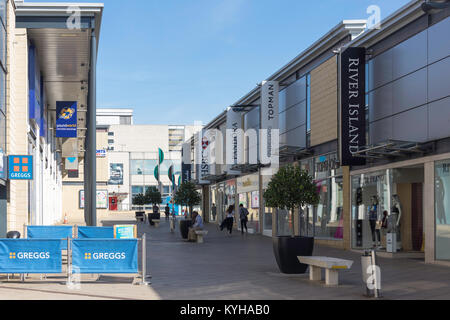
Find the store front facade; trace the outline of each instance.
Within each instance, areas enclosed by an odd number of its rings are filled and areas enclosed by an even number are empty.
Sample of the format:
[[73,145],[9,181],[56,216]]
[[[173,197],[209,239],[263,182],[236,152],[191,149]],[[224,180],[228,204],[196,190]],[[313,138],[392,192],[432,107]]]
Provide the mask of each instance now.
[[259,173],[255,173],[249,175],[237,178],[237,185],[238,205],[236,205],[236,217],[237,229],[240,230],[241,229],[239,221],[239,210],[238,208],[241,203],[249,211],[248,222],[247,224],[249,233],[261,233],[260,229],[262,221],[260,217],[259,186]]
[[404,161],[361,170],[351,171],[351,243],[353,249],[368,249],[376,246],[378,250],[394,254],[402,253],[422,253],[426,263],[434,263],[450,265],[450,196],[448,191],[450,187],[450,152],[417,159]]
[[217,223],[221,223],[224,219],[226,215],[226,211],[229,206],[235,204],[236,192],[236,179],[232,179],[224,182],[218,183],[210,186],[210,218],[209,216],[210,222]]

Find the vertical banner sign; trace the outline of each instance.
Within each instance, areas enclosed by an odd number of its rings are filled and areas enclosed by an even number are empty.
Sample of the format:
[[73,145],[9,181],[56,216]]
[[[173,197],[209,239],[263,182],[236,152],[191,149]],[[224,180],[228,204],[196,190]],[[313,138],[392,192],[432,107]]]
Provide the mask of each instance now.
[[242,114],[240,109],[236,108],[230,107],[227,112],[226,133],[226,164],[228,174],[240,174],[240,172],[231,170],[232,167],[237,165],[244,164],[244,155],[243,151],[244,135],[244,131],[242,125]]
[[279,82],[275,81],[265,81],[262,83],[261,94],[261,126],[260,160],[262,164],[278,165],[279,161],[279,86]]
[[56,274],[62,272],[62,253],[61,240],[51,239],[40,240],[30,239],[0,239],[0,273],[5,274],[26,274]]
[[56,137],[71,138],[77,138],[77,102],[73,101],[57,101],[56,104],[56,113],[57,117],[56,124]]
[[192,166],[191,161],[191,144],[189,143],[183,143],[182,148],[182,183],[186,182],[191,181],[191,170]]
[[358,157],[355,153],[362,147],[366,145],[366,119],[365,110],[366,106],[365,95],[365,56],[366,52],[365,48],[355,47],[348,47],[341,55],[341,141],[340,146],[341,166],[363,165],[367,164],[365,158]]
[[198,169],[196,170],[197,174],[198,184],[209,184],[209,181],[203,179],[210,174],[210,158],[209,154],[210,150],[210,143],[209,139],[207,135],[207,130],[205,129],[199,130],[196,149],[197,151],[197,160],[196,164]]

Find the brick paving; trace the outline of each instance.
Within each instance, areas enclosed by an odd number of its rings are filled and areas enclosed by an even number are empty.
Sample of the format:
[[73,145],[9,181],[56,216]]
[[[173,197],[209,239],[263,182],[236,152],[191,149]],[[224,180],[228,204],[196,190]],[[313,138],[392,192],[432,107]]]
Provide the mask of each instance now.
[[[340,272],[340,287],[327,287],[324,283],[310,282],[307,275],[284,275],[279,272],[272,250],[272,242],[270,238],[258,235],[242,235],[235,231],[231,237],[224,232],[218,231],[215,225],[205,225],[209,232],[203,244],[190,243],[182,240],[178,226],[175,233],[170,233],[168,224],[163,217],[159,228],[150,227],[147,223],[138,223],[139,237],[145,232],[147,236],[147,244],[148,270],[152,277],[150,286],[137,286],[132,284],[134,278],[121,275],[101,275],[98,281],[91,280],[83,281],[80,290],[70,290],[64,284],[64,276],[49,276],[47,280],[31,279],[25,282],[0,280],[0,299],[16,299],[20,300],[45,299],[54,300],[71,299],[143,299],[196,300],[200,299],[240,300],[341,299],[366,299],[361,278],[360,254],[355,252],[316,246],[314,254],[349,259],[355,262],[351,270]],[[450,268],[426,264],[419,259],[401,258],[403,259],[379,258],[382,275],[382,287],[383,299],[450,299]],[[103,221],[104,225],[135,223],[132,214],[112,216],[108,221]]]
[[[273,253],[271,238],[258,235],[242,235],[237,232],[230,237],[224,232],[218,231],[216,225],[205,225],[209,232],[203,244],[190,243],[183,241],[178,228],[174,234],[170,234],[168,223],[161,219],[160,228],[151,227],[147,224],[139,224],[138,234],[147,233],[147,252],[149,269],[152,277],[151,287],[163,299],[230,299],[234,300],[251,299],[366,299],[361,278],[360,253],[319,246],[315,247],[314,255],[337,257],[353,260],[354,264],[351,270],[340,272],[340,287],[328,287],[321,283],[311,283],[307,275],[284,275],[279,272]],[[383,299],[450,299],[450,268],[425,264],[422,260],[403,258],[399,259],[378,258],[382,273]]]

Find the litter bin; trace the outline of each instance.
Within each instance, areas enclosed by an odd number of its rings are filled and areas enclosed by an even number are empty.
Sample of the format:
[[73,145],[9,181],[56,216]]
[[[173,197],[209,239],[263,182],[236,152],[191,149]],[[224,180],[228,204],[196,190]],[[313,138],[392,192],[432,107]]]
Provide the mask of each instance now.
[[21,236],[20,232],[16,231],[12,231],[8,232],[6,237],[9,239],[19,239]]
[[[380,287],[374,284],[379,284],[382,282],[377,278],[381,276],[377,271],[379,270],[376,259],[376,250],[366,250],[362,256],[361,259],[362,274],[362,278],[363,284],[366,290],[366,296],[373,296],[377,298],[381,297]],[[372,285],[373,289],[369,289],[369,285]],[[371,266],[376,266],[376,268],[371,268]]]

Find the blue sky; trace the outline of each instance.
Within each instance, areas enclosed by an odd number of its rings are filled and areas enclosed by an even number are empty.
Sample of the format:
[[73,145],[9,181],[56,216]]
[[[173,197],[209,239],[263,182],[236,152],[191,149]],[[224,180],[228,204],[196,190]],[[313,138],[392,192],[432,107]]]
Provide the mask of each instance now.
[[[379,5],[383,19],[410,1],[407,0],[248,0],[106,0],[100,40],[98,63],[98,107],[127,107],[135,109],[135,124],[192,124],[196,121],[208,122],[255,87],[259,83],[279,69],[344,19],[368,19],[367,8],[371,5]],[[92,0],[76,2],[96,2]]]

